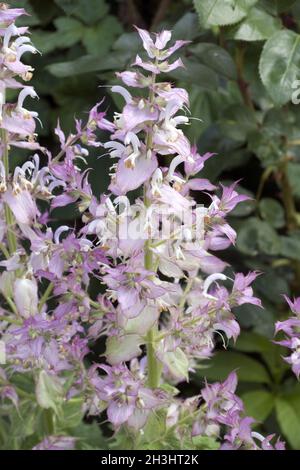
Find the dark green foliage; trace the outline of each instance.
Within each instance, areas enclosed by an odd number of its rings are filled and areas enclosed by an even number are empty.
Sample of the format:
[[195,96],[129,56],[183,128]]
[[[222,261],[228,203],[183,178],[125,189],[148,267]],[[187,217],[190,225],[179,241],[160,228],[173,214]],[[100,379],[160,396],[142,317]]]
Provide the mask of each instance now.
[[[35,105],[45,126],[39,131],[46,144],[50,145],[53,127],[59,115],[63,130],[72,129],[74,116],[81,118],[90,106],[105,95],[109,115],[119,106],[110,97],[108,88],[97,87],[116,83],[115,72],[131,63],[140,46],[131,24],[159,29],[166,27],[172,29],[175,37],[193,41],[183,52],[186,67],[170,77],[189,90],[192,116],[203,119],[194,121],[187,133],[202,151],[217,152],[217,156],[208,161],[202,176],[226,182],[241,179],[242,188],[253,200],[242,204],[235,212],[231,222],[238,232],[236,248],[230,252],[230,262],[237,271],[255,269],[264,273],[256,282],[257,295],[261,297],[265,310],[250,305],[239,309],[237,313],[243,332],[236,344],[229,344],[229,352],[220,350],[210,363],[201,365],[194,379],[193,389],[199,390],[205,376],[210,380],[222,380],[232,369],[238,369],[241,395],[245,401],[247,412],[259,420],[263,432],[274,431],[274,417],[283,436],[293,448],[300,448],[299,386],[281,357],[286,352],[272,343],[274,322],[285,317],[288,311],[281,294],[300,295],[300,153],[300,107],[292,103],[292,96],[300,86],[294,82],[300,79],[300,3],[289,0],[224,0],[165,1],[45,0],[10,1],[11,4],[25,7],[33,15],[25,20],[32,28],[32,39],[43,55],[34,59],[35,72],[34,84],[41,99]],[[31,421],[22,421],[23,410],[15,411],[12,415],[13,424],[4,420],[0,427],[0,446],[10,448],[27,448],[35,444],[35,433],[39,426],[44,426],[44,411],[29,401],[26,406],[32,406]],[[79,424],[81,417],[73,414],[72,401],[64,407],[48,396],[49,406],[57,407],[66,427],[76,428],[77,436],[86,436],[88,444],[96,448],[104,448],[98,425]],[[97,160],[97,151],[88,159],[94,188],[97,194],[106,189],[105,175],[111,163],[104,158]],[[174,436],[165,435],[159,424],[162,418],[157,415],[155,423],[149,423],[154,429],[154,443],[141,443],[141,448],[161,448],[162,443],[175,449],[182,448]],[[215,442],[205,443],[186,443],[186,448],[208,446],[215,447]],[[124,436],[121,446],[131,447],[130,436]],[[60,213],[61,218],[71,218],[68,208]],[[161,443],[157,442],[157,435],[163,436]],[[75,210],[71,217],[76,218]]]

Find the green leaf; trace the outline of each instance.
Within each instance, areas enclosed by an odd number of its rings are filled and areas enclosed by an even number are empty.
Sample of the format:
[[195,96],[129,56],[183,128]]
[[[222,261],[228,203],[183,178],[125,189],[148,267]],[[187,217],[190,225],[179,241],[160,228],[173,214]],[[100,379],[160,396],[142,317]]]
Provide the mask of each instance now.
[[249,196],[251,199],[240,202],[231,212],[230,215],[232,217],[245,217],[251,214],[255,209],[255,198],[252,192],[248,190],[240,185],[236,185],[236,190],[241,194]]
[[[242,332],[233,346],[237,350],[249,353],[260,353],[267,364],[271,372],[274,379],[278,379],[278,383],[287,368],[287,364],[282,360],[282,356],[284,353],[282,348],[272,342],[272,340],[254,332],[246,331],[248,332]],[[274,322],[273,320],[272,329],[272,338],[273,334],[274,327],[273,326]],[[273,290],[273,297],[274,293],[275,288]]]
[[193,40],[199,33],[199,26],[197,14],[189,12],[186,12],[175,24],[173,28],[173,33],[172,35],[173,39],[184,40]]
[[263,390],[254,390],[256,391],[251,391],[244,394],[241,397],[244,403],[245,409],[246,414],[252,417],[261,423],[265,421],[272,411],[274,407],[275,402],[275,398],[270,392]]
[[59,49],[71,47],[82,39],[84,31],[84,26],[77,20],[72,18],[64,17],[60,17],[55,19],[54,23],[57,29],[57,31],[53,33],[45,32],[47,31],[39,30],[33,31],[32,38],[33,42],[38,49],[43,53],[47,53],[52,51],[57,48]]
[[82,422],[77,426],[70,431],[69,430],[69,434],[73,436],[78,438],[78,442],[76,444],[76,448],[80,450],[81,449],[86,449],[88,445],[91,449],[107,449],[107,438],[102,435],[101,430],[97,422],[93,421],[92,423],[88,424]]
[[194,446],[193,448],[199,450],[215,450],[219,449],[220,445],[214,438],[206,436],[196,436],[191,438]]
[[32,41],[35,46],[41,53],[46,54],[50,52],[51,52],[57,48],[62,47],[62,43],[59,37],[58,37],[56,33],[52,33],[46,32],[42,30],[34,30],[32,33]]
[[204,88],[215,90],[218,85],[218,78],[216,72],[207,66],[191,60],[184,59],[185,68],[181,68],[176,70],[177,71],[172,72],[172,76],[179,80],[197,85]]
[[197,12],[198,12],[201,24],[205,26],[220,25],[227,25],[236,23],[243,19],[247,14],[251,7],[257,3],[257,0],[194,0],[194,4]]
[[125,33],[121,34],[117,40],[115,42],[113,46],[113,49],[117,51],[122,51],[125,56],[128,57],[134,57],[136,54],[140,49],[141,45],[139,36],[135,33],[133,32],[131,33]]
[[251,216],[247,221],[239,230],[237,241],[237,247],[242,252],[254,256],[261,252],[270,255],[275,255],[279,254],[281,246],[280,239],[275,230],[267,223]]
[[300,5],[298,1],[292,6],[292,13],[293,17],[297,22],[299,25],[300,15]]
[[240,381],[247,382],[266,383],[270,383],[270,378],[266,370],[262,364],[255,360],[243,354],[230,351],[220,351],[209,361],[207,369],[200,369],[197,373],[198,377],[200,375],[212,380],[225,380],[229,373],[236,369]]
[[262,52],[259,64],[259,70],[262,81],[268,93],[276,105],[282,105],[290,101],[293,90],[292,86],[294,81],[298,79],[299,75],[300,47],[300,35],[290,30],[286,30],[275,33],[266,43]]
[[[236,316],[239,323],[242,327],[249,328],[253,328],[255,332],[264,336],[268,338],[273,339],[274,335],[274,326],[275,318],[272,310],[264,305],[264,309],[258,307],[258,306],[250,304],[244,304],[236,309]],[[257,265],[255,259],[255,265]],[[273,292],[273,298],[274,296],[274,290]]]
[[296,0],[276,0],[277,7],[278,13],[288,11],[296,2]]
[[260,353],[272,350],[272,343],[265,337],[256,333],[247,331],[249,332],[241,332],[235,344],[234,343],[234,348],[240,351],[245,352],[258,352]]
[[109,363],[113,365],[123,361],[127,361],[141,354],[140,345],[144,343],[140,336],[135,334],[130,334],[118,337],[116,336],[108,337],[106,341],[106,357]]
[[300,187],[299,183],[300,179],[300,164],[298,163],[289,162],[288,165],[288,176],[291,187],[294,195],[298,198],[300,198]]
[[46,68],[50,73],[59,78],[70,77],[70,76],[83,74],[91,72],[100,71],[117,70],[121,68],[124,60],[124,56],[121,51],[119,54],[114,53],[114,54],[100,60],[98,60],[95,56],[91,55],[83,56],[73,61],[52,64]]
[[54,33],[58,42],[61,41],[61,47],[70,47],[78,42],[81,38],[83,34],[84,28],[81,22],[75,19],[66,17],[60,17],[55,20],[54,23],[58,31]]
[[277,0],[259,0],[259,6],[265,10],[267,12],[272,15],[277,15],[278,11],[277,10],[277,6],[276,4]]
[[166,365],[169,369],[172,375],[180,380],[187,379],[188,377],[188,371],[189,363],[188,359],[183,351],[179,348],[178,348],[173,352],[166,352],[164,356],[164,360]]
[[97,55],[98,58],[106,54],[113,44],[116,37],[123,31],[119,22],[115,17],[109,15],[106,17],[96,25],[85,29],[83,36],[83,42],[89,54]]
[[[258,130],[248,135],[248,146],[250,150],[257,155],[265,168],[277,165],[282,158],[286,155],[285,134],[291,135],[291,121],[293,118],[293,114],[287,115],[286,110],[272,107],[265,114],[262,125]],[[266,100],[267,96],[263,96],[263,100]]]
[[[242,165],[246,165],[251,156],[251,154],[245,148],[241,148],[240,143],[228,138],[221,133],[220,126],[214,123],[206,129],[201,136],[198,142],[200,152],[204,153],[213,147],[217,155],[206,162],[206,165],[202,171],[202,176],[210,179],[216,181],[222,171],[237,168]],[[212,106],[214,106],[214,100],[212,100]]]
[[[282,304],[282,294],[289,294],[289,287],[288,280],[283,277],[281,273],[271,269],[268,271],[264,271],[263,275],[258,277],[255,283],[255,287],[259,295],[273,303],[278,304]],[[275,291],[278,297],[273,296]],[[279,240],[282,241],[282,236]]]
[[75,0],[54,0],[57,5],[63,10],[64,10],[67,15],[72,14],[76,8],[76,4]]
[[159,414],[153,413],[152,415],[151,413],[144,429],[145,435],[144,441],[148,443],[148,447],[145,448],[153,449],[157,448],[159,449],[163,447],[159,447],[164,443],[160,442],[160,438],[165,435],[166,428],[165,419],[164,421],[163,416],[160,412]]
[[293,236],[286,237],[288,236],[282,236],[281,239],[281,247],[280,254],[285,257],[296,260],[300,260],[300,243],[299,234],[298,232],[298,236],[292,237]]
[[[57,6],[53,0],[43,0],[42,2],[39,0],[30,0],[30,4],[32,5],[34,10],[38,16],[38,19],[39,17],[41,23],[45,24],[49,23],[52,19],[53,17],[57,16],[58,10]],[[25,10],[27,11],[27,5],[24,5]],[[20,3],[18,0],[18,5],[20,5]]]
[[[43,410],[37,406],[35,399],[33,398],[29,400],[25,399],[20,402],[18,409],[12,406],[9,412],[9,421],[6,415],[6,422],[10,424],[7,427],[7,433],[5,443],[5,449],[17,450],[26,448],[25,445],[25,440],[30,436],[37,435],[41,435],[41,440],[45,430],[42,423]],[[1,411],[4,412],[4,408],[2,404]]]
[[224,76],[230,79],[236,79],[237,72],[235,64],[230,54],[224,49],[216,44],[210,43],[201,42],[192,47],[190,47],[189,52],[192,52],[201,62],[209,67],[219,74]]
[[270,198],[265,198],[260,201],[259,206],[260,213],[262,218],[266,220],[270,225],[276,228],[282,228],[285,224],[285,218],[284,211],[280,203],[274,199]]
[[99,19],[103,18],[108,12],[109,8],[105,1],[106,0],[55,0],[55,3],[61,8],[69,15],[73,15],[83,20],[85,23],[90,24],[96,23]]
[[74,397],[69,400],[63,404],[62,411],[59,421],[59,424],[62,429],[72,428],[77,426],[81,423],[83,416],[83,406],[84,402],[82,397]]
[[191,124],[186,127],[186,134],[188,138],[192,141],[197,141],[199,137],[210,124],[214,120],[216,119],[216,115],[213,110],[211,104],[211,93],[208,91],[191,85],[186,87],[189,94],[191,116],[202,118],[200,123],[198,120],[191,120]]
[[88,26],[83,25],[81,22],[74,18],[62,17],[58,18],[53,22],[58,30],[54,33],[50,33],[43,31],[39,31],[33,34],[33,38],[36,42],[37,47],[43,52],[50,52],[56,48],[60,49],[70,47],[81,41],[82,41],[86,48],[88,53],[97,57],[98,62],[100,57],[105,55],[112,46],[117,36],[122,32],[122,28],[118,20],[114,16],[108,15],[105,20],[101,21],[96,25]]
[[261,221],[260,222],[258,228],[258,242],[259,250],[263,253],[270,255],[276,255],[279,253],[281,244],[280,243],[280,239],[277,234],[275,230],[266,223]]
[[250,11],[246,18],[240,23],[229,33],[229,37],[233,37],[235,40],[252,41],[260,41],[268,39],[280,29],[282,24],[280,20],[270,15],[262,9],[254,7]]
[[157,308],[150,305],[145,307],[140,313],[137,317],[127,319],[123,327],[126,334],[137,334],[142,336],[146,334],[151,328],[154,324],[157,319],[158,313]]
[[265,10],[274,15],[276,15],[279,13],[286,12],[291,9],[291,7],[297,2],[298,4],[297,0],[260,0],[259,2],[260,6],[264,8]]
[[248,147],[260,160],[264,168],[270,167],[270,166],[278,164],[278,163],[284,154],[284,150],[282,144],[282,139],[274,134],[264,127],[262,133],[261,129],[253,132],[248,135]]
[[41,408],[47,409],[52,408],[58,415],[58,407],[61,403],[63,398],[64,391],[62,385],[60,381],[57,377],[48,375],[45,371],[42,370],[39,375],[38,380],[36,386],[36,395],[38,403]]
[[291,446],[295,449],[300,449],[300,420],[299,411],[295,407],[293,403],[289,402],[288,398],[278,398],[276,401],[276,413],[278,422],[283,433],[286,438]]
[[251,132],[256,129],[256,122],[253,114],[248,111],[246,107],[239,104],[232,104],[225,109],[220,120],[220,126],[223,133],[227,136],[234,140],[243,142],[247,139],[247,135]]
[[258,219],[254,218],[249,218],[245,224],[240,228],[238,232],[237,243],[236,245],[239,251],[248,255],[255,256],[259,253],[258,244],[258,234],[257,223]]

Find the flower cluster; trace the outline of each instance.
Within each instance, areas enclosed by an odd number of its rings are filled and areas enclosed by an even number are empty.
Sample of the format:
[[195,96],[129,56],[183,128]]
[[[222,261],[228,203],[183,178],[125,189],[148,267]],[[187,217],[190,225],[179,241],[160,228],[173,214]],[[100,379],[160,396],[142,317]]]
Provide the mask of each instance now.
[[270,441],[274,438],[274,434],[266,437],[261,436],[259,433],[251,430],[251,426],[254,422],[253,418],[245,416],[242,401],[235,393],[237,385],[237,377],[235,373],[231,373],[225,382],[208,385],[201,391],[201,397],[205,402],[200,408],[198,420],[195,421],[193,429],[193,435],[198,435],[219,436],[222,425],[225,429],[225,434],[221,449],[226,450],[236,450],[240,449],[249,450],[284,450],[284,443],[278,439],[273,448]]
[[292,366],[292,370],[299,379],[300,371],[300,298],[297,298],[293,301],[285,296],[285,298],[293,314],[293,316],[286,320],[276,322],[275,329],[275,334],[281,331],[285,333],[286,337],[284,340],[279,341],[275,342],[280,345],[284,346],[291,350],[291,354],[283,359]]
[[[89,405],[89,410],[90,414],[98,415],[101,410],[107,408],[107,417],[114,426],[118,430],[122,424],[126,423],[131,428],[135,430],[139,430],[143,428],[151,411],[166,404],[167,396],[162,390],[152,390],[148,388],[145,382],[145,376],[142,374],[138,364],[133,361],[130,370],[125,364],[120,364],[114,367],[103,365],[95,365],[89,369],[88,380],[92,391],[91,396],[92,399]],[[97,372],[97,368],[101,369],[107,374],[101,377]]]
[[[172,33],[164,31],[152,37],[148,32],[138,29],[148,59],[136,57],[133,70],[117,74],[125,85],[139,90],[138,97],[123,86],[112,86],[111,91],[124,97],[124,107],[110,123],[98,103],[89,113],[87,122],[76,121],[76,132],[66,137],[59,125],[55,130],[61,149],[55,156],[36,142],[37,113],[24,109],[25,97],[37,97],[33,87],[23,84],[31,80],[33,69],[22,62],[23,54],[37,52],[27,35],[27,28],[16,28],[15,21],[25,11],[0,4],[1,37],[0,88],[1,131],[0,164],[0,241],[1,257],[0,291],[2,299],[0,322],[1,341],[5,344],[6,363],[0,375],[0,393],[17,403],[17,392],[9,382],[17,374],[26,374],[33,378],[37,401],[41,407],[53,411],[52,431],[35,449],[73,448],[77,441],[54,428],[61,404],[75,398],[81,397],[82,414],[98,415],[106,409],[107,417],[116,432],[124,428],[133,433],[142,433],[150,416],[161,411],[167,425],[179,427],[179,408],[192,411],[191,435],[209,435],[221,440],[220,425],[226,426],[223,448],[258,448],[254,438],[262,439],[262,448],[269,449],[271,437],[261,438],[250,430],[252,419],[243,417],[242,404],[235,394],[236,377],[232,374],[224,384],[207,385],[201,394],[204,407],[197,397],[186,400],[174,396],[173,385],[186,380],[198,361],[212,355],[218,335],[235,340],[240,332],[232,309],[245,303],[261,304],[253,294],[251,284],[259,273],[236,274],[233,279],[223,273],[227,265],[214,254],[234,243],[236,234],[225,218],[246,197],[237,193],[235,184],[217,189],[209,181],[198,176],[210,154],[200,155],[184,135],[182,127],[190,123],[187,91],[159,78],[161,74],[183,66],[181,59],[169,60],[186,42],[180,40],[168,48]],[[102,147],[113,161],[108,192],[98,198],[92,193],[87,170],[81,169],[89,154],[88,147]],[[64,225],[54,228],[51,224],[51,210],[76,202],[82,218],[81,230]],[[9,156],[11,145],[38,151],[26,163],[13,169]],[[106,338],[105,363],[99,361],[89,366],[87,356],[91,346],[101,336]],[[95,298],[90,297],[89,288],[92,278],[106,289]],[[6,103],[8,89],[15,89],[18,94],[17,103]],[[198,196],[204,194],[211,201],[207,207],[197,204]],[[110,134],[108,141],[100,142],[97,135],[99,129]]]

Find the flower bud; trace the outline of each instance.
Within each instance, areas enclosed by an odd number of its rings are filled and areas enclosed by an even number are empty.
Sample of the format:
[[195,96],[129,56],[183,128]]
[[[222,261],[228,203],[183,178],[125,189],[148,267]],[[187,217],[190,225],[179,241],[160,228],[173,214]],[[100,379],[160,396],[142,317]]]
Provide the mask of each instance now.
[[36,314],[38,310],[38,289],[36,281],[32,279],[19,278],[14,281],[14,300],[17,307],[18,311],[22,317],[27,318]]

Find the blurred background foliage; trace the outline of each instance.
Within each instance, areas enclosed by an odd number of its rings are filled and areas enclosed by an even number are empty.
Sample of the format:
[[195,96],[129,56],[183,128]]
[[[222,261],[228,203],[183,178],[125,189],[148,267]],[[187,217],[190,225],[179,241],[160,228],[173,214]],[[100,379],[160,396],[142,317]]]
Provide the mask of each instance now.
[[[43,127],[39,130],[43,143],[54,150],[53,129],[59,116],[62,128],[67,132],[73,129],[74,117],[83,118],[91,106],[104,97],[109,116],[122,105],[118,98],[110,95],[109,85],[116,84],[115,71],[124,69],[131,64],[140,46],[133,24],[152,30],[172,29],[175,38],[192,40],[182,53],[185,67],[168,78],[189,90],[191,114],[196,118],[188,129],[188,135],[201,152],[210,151],[218,154],[208,161],[202,176],[225,183],[240,179],[239,190],[253,197],[251,201],[243,203],[235,210],[230,222],[239,234],[236,246],[222,255],[236,270],[245,271],[252,269],[263,272],[254,285],[263,302],[264,310],[251,305],[244,306],[236,312],[243,331],[236,344],[227,344],[227,351],[220,347],[214,358],[206,365],[202,364],[185,393],[197,393],[205,375],[209,380],[222,380],[232,369],[237,369],[240,381],[239,392],[245,402],[247,412],[259,421],[258,428],[265,433],[280,432],[292,448],[300,449],[300,387],[281,357],[285,351],[272,343],[275,321],[286,317],[288,313],[282,294],[300,296],[300,138],[300,107],[292,103],[292,93],[298,99],[298,92],[294,82],[300,77],[300,2],[292,0],[175,0],[25,0],[10,1],[13,6],[24,7],[32,16],[24,18],[24,24],[30,25],[33,42],[42,54],[34,56],[32,63],[36,70],[33,81],[40,98],[31,107],[39,112]],[[108,169],[111,163],[97,151],[88,158],[94,191],[97,195],[106,190]],[[57,217],[75,225],[77,211],[69,208],[57,210]],[[78,429],[78,435],[92,436],[95,425]],[[75,420],[70,403],[64,419]],[[15,153],[14,162],[19,164],[20,155]]]

